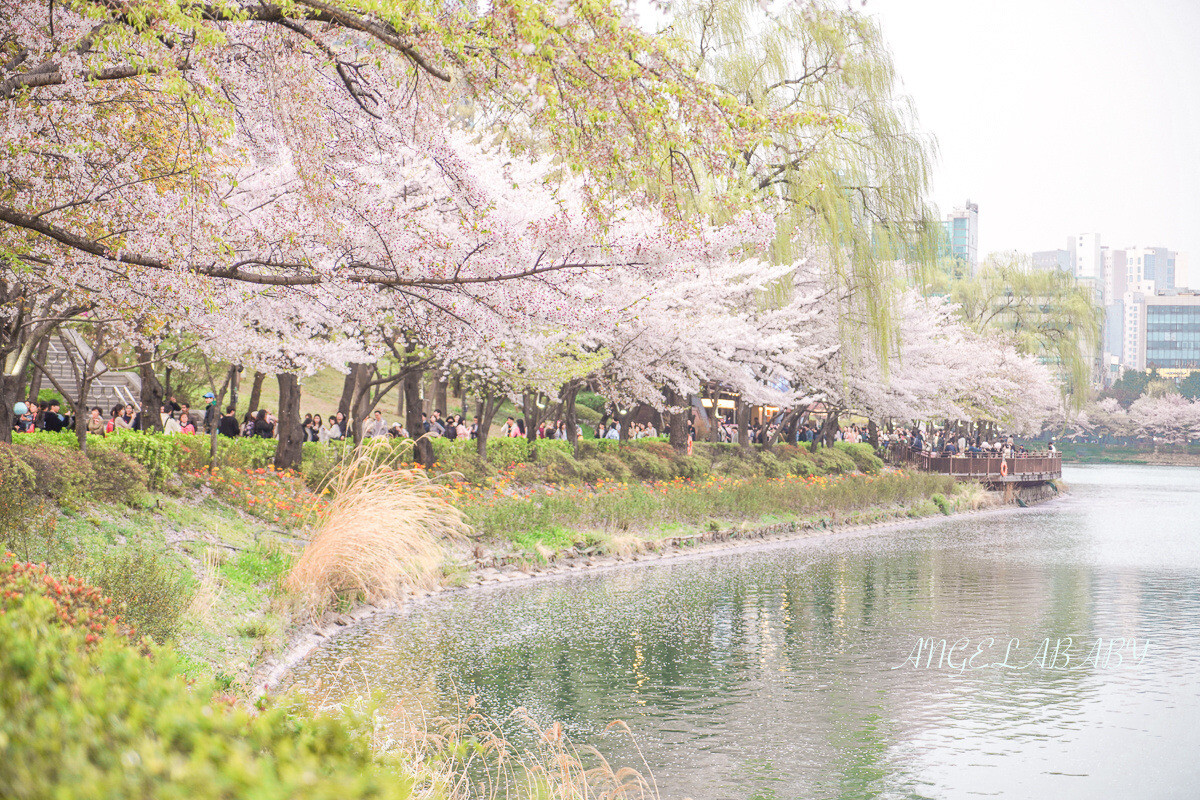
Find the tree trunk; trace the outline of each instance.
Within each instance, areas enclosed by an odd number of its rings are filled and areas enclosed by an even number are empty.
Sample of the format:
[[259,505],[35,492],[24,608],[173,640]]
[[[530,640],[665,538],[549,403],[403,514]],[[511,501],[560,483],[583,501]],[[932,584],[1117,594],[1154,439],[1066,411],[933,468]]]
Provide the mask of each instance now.
[[709,414],[709,432],[708,440],[712,443],[718,443],[720,440],[720,423],[721,419],[719,409],[719,399],[720,393],[719,388],[715,391],[711,386],[707,386],[706,391],[709,399],[712,405]]
[[141,425],[142,431],[153,430],[159,432],[163,431],[163,424],[160,413],[164,400],[164,390],[155,373],[153,361],[153,355],[150,351],[138,348],[135,353],[140,365],[139,369],[141,380],[140,402],[141,406]]
[[685,453],[687,449],[688,436],[687,423],[687,408],[681,406],[678,394],[672,389],[664,389],[667,405],[680,407],[679,409],[668,412],[670,431],[669,441],[671,445],[677,452]]
[[214,417],[211,429],[209,433],[210,441],[210,457],[209,468],[210,474],[216,468],[218,441],[218,432],[226,390],[231,389],[235,400],[231,404],[236,406],[236,384],[239,368],[235,365],[231,365],[224,383],[220,388],[213,402],[214,410]]
[[353,399],[355,395],[359,364],[352,362],[348,364],[348,370],[343,381],[343,387],[337,409],[338,412],[342,413],[347,420],[351,419]]
[[868,441],[874,448],[878,449],[879,445],[879,431],[873,419],[868,420]]
[[505,396],[492,396],[484,394],[485,400],[481,400],[477,407],[480,419],[477,441],[477,453],[481,461],[487,461],[487,443],[493,419],[505,400]]
[[836,437],[836,432],[838,429],[838,422],[839,414],[837,410],[833,410],[828,413],[823,427],[824,441],[824,446],[829,447],[833,447]]
[[537,407],[537,395],[532,395],[525,392],[522,396],[522,413],[525,424],[525,431],[526,439],[531,445],[536,442],[537,436],[537,426],[539,423],[539,410]]
[[439,411],[443,419],[447,414],[447,406],[448,382],[444,376],[439,371],[434,386],[434,397],[433,399],[435,410]]
[[[433,451],[431,442],[425,437],[421,419],[422,413],[421,387],[424,374],[422,370],[414,369],[407,373],[402,381],[406,412],[405,426],[414,442],[414,460],[427,467],[433,466]],[[405,353],[411,358],[416,352],[416,343],[410,340],[406,345]]]
[[577,427],[576,398],[580,388],[573,384],[567,384],[560,393],[567,436],[567,440],[571,446],[573,455],[578,457],[578,438]]
[[300,402],[301,390],[295,373],[279,373],[277,377],[279,389],[279,407],[277,415],[277,427],[278,443],[273,465],[278,469],[299,469],[301,465],[303,438],[302,421],[300,415]]
[[751,444],[749,430],[750,406],[739,397],[736,401],[735,413],[737,424],[737,432],[738,442],[741,447],[745,449],[749,449]]
[[[28,398],[37,400],[40,391],[43,376],[41,370],[31,366],[31,374]],[[38,363],[45,364],[48,354],[50,335],[45,335],[37,346],[35,358]],[[17,393],[19,394],[21,386],[17,386]]]
[[23,374],[17,374],[10,375],[0,373],[0,442],[11,443],[12,439],[14,421],[14,406],[20,399],[20,392],[24,385]]
[[261,392],[265,374],[256,370],[247,409],[252,413],[256,413],[259,408],[261,397]]
[[365,433],[364,421],[371,411],[370,394],[370,382],[376,368],[373,364],[353,364],[350,375],[353,379],[351,395],[347,409],[343,411],[352,436],[356,446],[362,443]]

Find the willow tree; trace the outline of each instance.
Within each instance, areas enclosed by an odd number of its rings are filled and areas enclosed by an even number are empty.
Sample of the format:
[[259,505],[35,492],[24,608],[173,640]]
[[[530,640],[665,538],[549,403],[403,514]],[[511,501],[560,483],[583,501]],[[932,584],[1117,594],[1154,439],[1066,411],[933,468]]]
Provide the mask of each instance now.
[[697,76],[772,121],[755,145],[741,153],[740,188],[779,208],[773,254],[778,263],[797,261],[797,247],[817,245],[830,266],[832,282],[849,304],[842,310],[864,318],[883,347],[893,334],[891,317],[897,282],[891,265],[902,261],[917,269],[932,261],[941,227],[925,199],[936,144],[918,130],[912,101],[898,91],[893,59],[875,20],[827,1],[785,5],[777,15],[752,0],[686,0],[676,5],[669,32],[676,48],[692,63]]
[[1102,331],[1102,310],[1095,303],[1093,289],[1077,282],[1072,274],[1059,270],[1033,270],[1016,254],[990,255],[973,277],[954,277],[946,273],[934,275],[927,288],[936,293],[946,295],[960,307],[962,316],[976,331],[999,333],[1011,340],[1019,352],[1037,357],[1060,374],[1064,399],[1070,407],[1079,410],[1087,402]]

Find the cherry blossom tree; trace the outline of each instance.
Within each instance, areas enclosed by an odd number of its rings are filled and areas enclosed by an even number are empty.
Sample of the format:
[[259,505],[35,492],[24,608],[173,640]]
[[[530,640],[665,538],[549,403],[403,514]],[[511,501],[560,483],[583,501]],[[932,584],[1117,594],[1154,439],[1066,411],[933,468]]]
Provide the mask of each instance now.
[[1132,404],[1129,411],[1129,419],[1137,435],[1174,444],[1180,444],[1200,439],[1200,401],[1190,401],[1179,394],[1170,393],[1157,396],[1144,395]]

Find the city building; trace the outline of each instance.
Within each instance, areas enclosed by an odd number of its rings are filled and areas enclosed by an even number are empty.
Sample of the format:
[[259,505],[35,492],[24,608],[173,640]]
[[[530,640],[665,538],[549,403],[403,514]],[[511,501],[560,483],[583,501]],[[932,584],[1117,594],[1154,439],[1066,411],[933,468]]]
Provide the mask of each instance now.
[[1124,318],[1122,367],[1136,370],[1157,369],[1164,378],[1176,378],[1200,368],[1200,291],[1153,290],[1151,282],[1142,282],[1126,292],[1124,299]]
[[1069,237],[1067,250],[1071,251],[1075,277],[1083,279],[1098,280],[1102,279],[1102,253],[1099,233],[1089,233]]
[[1041,251],[1032,253],[1031,266],[1033,270],[1044,271],[1057,270],[1074,274],[1073,251],[1062,249],[1057,250]]
[[1127,274],[1127,285],[1132,285],[1147,282],[1153,283],[1156,290],[1170,290],[1176,287],[1175,277],[1176,253],[1164,247],[1126,248]]
[[978,264],[978,220],[979,212],[978,205],[968,199],[965,205],[948,214],[944,223],[948,250],[946,254],[965,267],[968,274],[975,274]]
[[1125,250],[1101,247],[1102,270],[1104,286],[1104,302],[1106,306],[1121,301],[1124,295],[1127,284],[1127,254]]

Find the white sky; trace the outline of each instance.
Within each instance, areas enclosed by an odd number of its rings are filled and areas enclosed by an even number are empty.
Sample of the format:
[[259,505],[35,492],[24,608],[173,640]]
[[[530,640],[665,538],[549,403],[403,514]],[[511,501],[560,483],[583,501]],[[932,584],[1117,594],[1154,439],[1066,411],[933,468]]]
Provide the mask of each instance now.
[[1027,251],[1062,248],[1071,234],[1097,231],[1109,246],[1166,246],[1188,253],[1190,284],[1200,287],[1200,0],[869,0],[863,10],[877,17],[892,48],[904,90],[914,98],[922,128],[935,135],[940,149],[933,196],[943,214],[969,197],[980,207],[980,253],[1013,249]]

